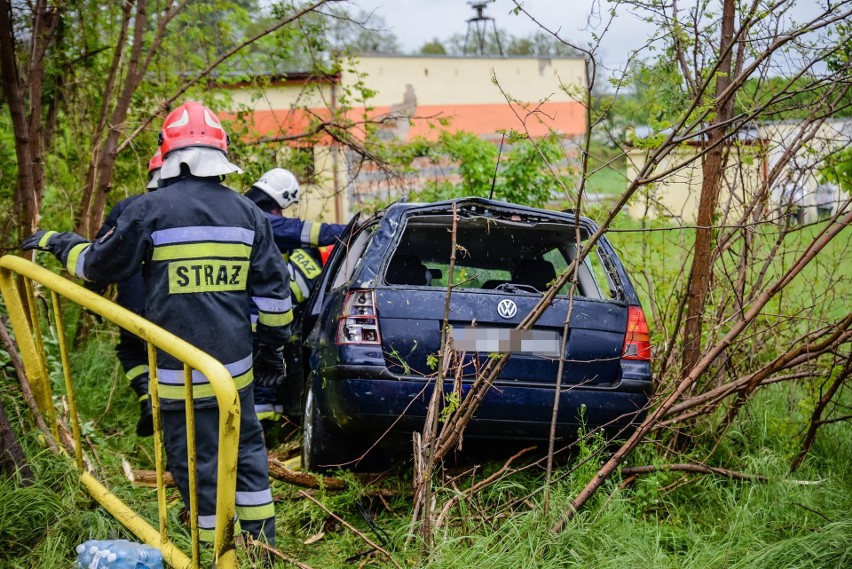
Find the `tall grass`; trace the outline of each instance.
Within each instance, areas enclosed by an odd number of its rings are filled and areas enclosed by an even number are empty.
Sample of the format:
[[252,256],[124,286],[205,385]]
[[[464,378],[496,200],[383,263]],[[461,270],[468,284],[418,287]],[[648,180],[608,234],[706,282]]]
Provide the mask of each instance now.
[[[35,475],[35,482],[29,486],[22,486],[19,479],[0,478],[0,568],[71,568],[76,555],[74,548],[87,539],[127,537],[121,526],[104,511],[96,506],[79,484],[79,476],[69,460],[58,458],[46,450],[40,439],[33,431],[21,438]],[[4,397],[4,404],[8,407],[11,399]]]
[[[766,482],[730,480],[722,477],[661,472],[642,477],[623,489],[613,479],[559,536],[549,530],[596,466],[595,461],[567,476],[572,463],[558,469],[549,513],[545,515],[540,491],[544,474],[536,468],[508,476],[460,505],[439,534],[434,552],[426,558],[416,541],[403,550],[410,517],[410,500],[403,494],[386,503],[360,495],[364,487],[350,474],[351,490],[340,495],[319,491],[317,498],[364,532],[377,539],[354,505],[359,500],[369,505],[376,524],[390,536],[389,547],[405,566],[437,568],[597,567],[724,568],[848,568],[852,546],[852,430],[848,424],[826,425],[804,466],[792,476],[788,471],[791,429],[803,419],[795,401],[806,394],[779,385],[762,393],[734,425],[716,455],[727,461],[726,467],[768,477]],[[69,460],[58,459],[44,450],[37,434],[30,432],[22,437],[36,473],[36,484],[23,489],[16,480],[0,480],[0,567],[72,568],[75,545],[91,538],[133,538],[84,494]],[[346,560],[370,549],[359,538],[328,519],[320,509],[298,496],[295,488],[276,482],[272,486],[277,500],[278,548],[316,568],[354,567],[364,558],[348,564]],[[123,479],[114,455],[144,444],[132,435],[132,421],[121,421],[122,405],[110,405],[98,425],[126,425],[98,442],[101,471],[117,494],[149,519],[155,519],[155,496],[151,490],[135,488]],[[406,466],[392,473],[387,485],[403,491],[411,486]],[[647,444],[631,459],[635,465],[655,462],[655,448]],[[388,568],[389,564],[377,556],[367,559],[368,566]],[[483,477],[500,465],[485,463],[477,476]],[[108,353],[106,344],[101,352],[95,348],[87,358],[94,360]],[[2,395],[7,406],[16,403],[8,389]],[[171,493],[172,517],[180,504]],[[322,539],[307,545],[305,540],[322,533]],[[463,490],[471,479],[462,477],[457,484]],[[697,457],[709,447],[701,444],[695,451]],[[127,455],[134,465],[143,455]],[[178,531],[178,541],[185,544],[185,535]]]
[[[72,458],[55,455],[49,452],[20,396],[16,376],[9,365],[0,370],[2,378],[0,397],[19,437],[35,475],[34,485],[24,487],[19,479],[0,479],[0,568],[40,568],[49,569],[75,567],[75,546],[89,539],[135,538],[92,500],[82,487]],[[136,402],[113,355],[114,331],[99,326],[80,348],[74,351],[71,363],[75,389],[85,441],[84,450],[92,461],[98,474],[123,499],[137,509],[150,520],[156,520],[156,499],[152,490],[132,487],[122,473],[122,458],[137,468],[149,468],[152,463],[151,443],[135,437]],[[45,340],[49,370],[58,409],[64,408],[59,402],[66,395],[55,341],[49,334]],[[73,332],[75,323],[71,317],[69,327]]]
[[[614,482],[569,524],[564,532],[555,537],[550,531],[555,514],[545,516],[538,500],[500,525],[471,532],[450,531],[426,566],[431,568],[494,567],[577,567],[616,568],[633,567],[686,568],[741,567],[774,569],[779,567],[838,568],[849,567],[852,560],[852,430],[848,425],[832,425],[822,434],[806,467],[791,476],[787,441],[778,433],[777,420],[786,410],[787,401],[783,393],[765,394],[736,426],[729,440],[729,454],[736,453],[738,467],[744,472],[766,476],[767,482],[740,481],[717,477],[659,473],[643,477],[623,490]],[[565,509],[574,489],[570,482],[559,488],[556,501]],[[653,460],[653,449],[646,448],[634,460]],[[662,490],[678,480],[686,483],[675,490]],[[529,478],[523,486],[533,486],[539,482]]]
[[[433,552],[426,557],[416,540],[404,550],[410,515],[410,500],[401,496],[389,502],[390,510],[374,499],[372,511],[378,525],[391,537],[389,547],[407,566],[449,569],[474,567],[505,568],[593,567],[602,568],[647,567],[680,569],[731,568],[789,568],[838,569],[849,567],[852,556],[852,427],[841,423],[826,425],[804,466],[794,474],[789,473],[790,428],[805,418],[794,402],[807,394],[783,385],[761,392],[747,412],[741,415],[723,441],[719,454],[728,468],[765,477],[765,481],[731,479],[713,475],[686,475],[664,471],[644,476],[621,489],[619,479],[612,480],[557,536],[550,529],[594,471],[595,461],[566,476],[584,454],[557,470],[549,514],[544,514],[542,497],[543,471],[533,468],[508,476],[461,504],[438,534]],[[325,519],[320,510],[296,496],[295,491],[283,485],[274,486],[278,497],[279,547],[314,567],[349,567],[346,559],[370,549],[350,533]],[[360,489],[356,482],[352,491],[344,496],[320,492],[318,498],[365,533],[377,539],[354,506]],[[630,459],[633,465],[656,463],[657,450],[649,443]],[[479,480],[500,466],[486,462],[476,475]],[[699,444],[693,452],[695,461],[708,452],[711,444]],[[393,480],[405,489],[407,470],[401,470]],[[303,541],[324,531],[324,538],[307,546]],[[379,556],[369,566],[390,567]],[[463,477],[457,484],[462,491],[471,480]]]

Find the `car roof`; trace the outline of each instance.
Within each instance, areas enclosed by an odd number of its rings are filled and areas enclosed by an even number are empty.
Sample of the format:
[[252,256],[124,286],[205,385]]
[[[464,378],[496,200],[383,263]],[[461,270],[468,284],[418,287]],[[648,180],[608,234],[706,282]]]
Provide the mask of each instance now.
[[[459,242],[466,244],[465,265],[476,266],[505,265],[508,260],[536,258],[564,243],[566,226],[572,226],[579,220],[584,239],[596,229],[595,224],[587,218],[572,213],[547,210],[476,197],[466,197],[430,203],[395,202],[381,212],[382,224],[394,235],[398,228],[408,223],[408,219],[417,218],[417,227],[409,232],[405,247],[393,250],[401,255],[414,256],[424,262],[447,261],[450,252],[434,245],[437,241],[435,231],[445,232],[454,206],[460,219],[466,220],[457,229]],[[487,226],[490,236],[487,242],[465,236],[466,234],[475,235]],[[518,239],[518,232],[526,229],[530,230],[529,238]],[[487,249],[478,250],[480,246]]]
[[523,217],[542,218],[547,218],[557,222],[572,223],[577,219],[589,229],[593,230],[597,228],[592,220],[583,216],[577,216],[573,211],[556,211],[515,204],[507,202],[478,197],[463,197],[429,203],[417,202],[407,202],[401,201],[390,204],[380,215],[385,218],[396,219],[411,213],[442,212],[450,213],[454,203],[461,216],[466,212],[483,215],[499,213],[508,214],[516,214]]

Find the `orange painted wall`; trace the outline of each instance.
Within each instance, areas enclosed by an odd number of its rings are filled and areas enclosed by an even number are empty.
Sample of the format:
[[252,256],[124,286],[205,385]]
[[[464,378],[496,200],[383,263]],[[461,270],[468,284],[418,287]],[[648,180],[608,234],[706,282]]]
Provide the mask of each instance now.
[[[438,124],[438,119],[450,119],[447,130],[473,132],[481,136],[497,135],[497,130],[513,128],[520,132],[527,132],[532,136],[538,137],[546,135],[550,129],[560,132],[563,136],[578,136],[584,132],[584,111],[581,103],[571,102],[552,102],[526,107],[520,105],[496,104],[434,105],[421,105],[417,107],[415,121],[409,132],[409,137],[418,135],[433,139],[436,135],[435,129],[429,127],[429,123]],[[374,110],[373,116],[382,116],[390,111],[389,106]]]
[[[389,128],[400,131],[408,141],[413,137],[420,136],[433,139],[437,137],[440,130],[473,132],[484,137],[497,137],[499,129],[513,129],[537,137],[544,136],[552,129],[568,137],[580,136],[584,131],[585,116],[583,106],[577,102],[549,102],[526,107],[517,104],[510,106],[506,104],[429,105],[418,106],[411,120],[411,126],[399,126],[399,121],[390,121]],[[257,136],[280,137],[305,132],[313,117],[303,110],[255,110],[250,128]],[[374,119],[389,115],[391,107],[379,107],[371,110],[369,116]],[[356,121],[363,118],[364,109],[355,109],[350,112],[350,118]],[[313,109],[313,113],[324,120],[329,116],[327,109]],[[439,125],[439,120],[449,120],[448,126]]]

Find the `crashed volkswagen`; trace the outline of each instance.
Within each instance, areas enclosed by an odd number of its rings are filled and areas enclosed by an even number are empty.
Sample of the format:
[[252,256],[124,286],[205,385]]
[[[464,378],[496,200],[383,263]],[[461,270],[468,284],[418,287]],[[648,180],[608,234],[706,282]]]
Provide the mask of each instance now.
[[[530,331],[521,332],[516,328],[584,247],[597,226],[590,220],[570,213],[535,209],[475,197],[428,204],[395,203],[365,221],[353,220],[327,264],[305,309],[301,324],[303,347],[299,399],[291,402],[292,414],[301,416],[303,431],[303,465],[309,469],[356,465],[365,453],[410,452],[412,432],[422,430],[434,376],[447,295],[453,234],[453,206],[456,210],[456,254],[447,320],[453,331],[454,346],[463,356],[462,391],[473,382],[477,368],[496,353],[512,354],[463,434],[466,447],[480,440],[504,442],[544,442],[548,439],[561,353],[563,357],[559,412],[555,431],[559,443],[575,439],[579,429],[601,428],[612,434],[623,433],[643,418],[652,390],[649,332],[639,299],[619,258],[604,237],[595,244],[579,266],[573,294],[570,282],[563,287]],[[448,374],[444,390],[453,390],[454,374]],[[562,335],[570,308],[567,338]]]

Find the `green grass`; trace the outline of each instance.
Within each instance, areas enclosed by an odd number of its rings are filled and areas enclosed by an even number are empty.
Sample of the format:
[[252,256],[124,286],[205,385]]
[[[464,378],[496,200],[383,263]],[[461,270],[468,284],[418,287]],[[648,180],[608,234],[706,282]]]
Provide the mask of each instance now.
[[[852,228],[846,228],[780,293],[773,298],[745,336],[759,339],[756,349],[768,357],[787,347],[803,333],[843,318],[849,311],[852,286]],[[650,222],[646,227],[622,214],[607,237],[617,251],[629,274],[651,324],[656,345],[662,345],[667,339],[662,328],[671,329],[676,319],[691,261],[694,230],[690,228],[678,228],[658,221]],[[771,224],[755,228],[745,291],[763,291],[789,269],[826,224],[821,223],[790,232],[777,252],[773,252],[779,229]],[[715,287],[709,296],[706,317],[710,325],[716,322],[716,305],[726,303],[725,314],[731,315],[734,307],[733,290],[741,248],[737,245],[715,265]],[[769,263],[759,287],[754,288],[766,258]],[[708,334],[708,338],[717,337],[727,329],[726,324]]]
[[588,170],[591,174],[587,179],[586,184],[587,192],[605,197],[614,197],[620,195],[626,189],[628,181],[626,177],[626,160],[624,156],[619,156],[619,151],[593,143],[589,157]]
[[[549,529],[596,467],[596,461],[567,476],[569,465],[560,466],[553,489],[551,511],[545,515],[540,491],[544,473],[538,468],[504,478],[452,512],[449,522],[438,535],[432,556],[424,557],[416,540],[404,550],[411,510],[411,500],[403,494],[387,500],[390,510],[378,500],[360,496],[363,487],[350,475],[352,490],[341,494],[318,491],[316,498],[373,539],[377,539],[354,506],[359,498],[369,505],[377,524],[392,538],[389,547],[404,566],[436,568],[597,567],[618,569],[632,566],[670,568],[848,568],[852,543],[852,425],[841,423],[825,426],[801,471],[792,474],[786,469],[795,446],[790,442],[807,415],[796,403],[807,394],[780,385],[763,393],[735,424],[717,454],[727,468],[769,477],[766,483],[731,480],[715,476],[690,476],[686,484],[670,492],[662,489],[682,478],[676,473],[647,474],[625,489],[617,489],[618,479],[611,480],[561,534],[553,535]],[[84,494],[68,461],[50,456],[32,431],[22,437],[36,472],[37,485],[22,489],[13,481],[0,479],[0,567],[72,568],[75,545],[89,539],[134,538]],[[314,568],[351,567],[345,560],[369,549],[358,537],[327,518],[321,509],[298,495],[297,489],[276,481],[272,488],[277,501],[278,548]],[[154,491],[133,487],[121,476],[117,456],[123,454],[135,467],[147,464],[146,454],[132,451],[149,443],[132,436],[132,416],[124,404],[133,397],[117,390],[111,404],[99,403],[90,412],[102,413],[96,426],[117,429],[96,437],[100,460],[99,472],[117,494],[151,520],[157,519]],[[84,370],[111,356],[109,342],[97,335],[76,363]],[[392,473],[384,485],[403,492],[410,487],[410,471],[404,467]],[[632,464],[652,464],[656,455],[652,446],[644,446],[630,459]],[[7,376],[2,398],[8,409],[17,403]],[[498,468],[500,463],[489,463],[477,475],[477,480]],[[373,557],[366,566],[389,567],[380,557]],[[303,542],[322,531],[325,536],[309,546]],[[186,537],[176,522],[172,524],[185,547]],[[481,517],[503,513],[503,517],[485,522]],[[170,513],[174,517],[177,506],[173,490]],[[25,428],[28,419],[22,415],[15,424]],[[527,502],[510,508],[511,503],[528,496]],[[439,505],[452,491],[439,492]],[[462,477],[458,487],[465,488],[471,481]],[[99,375],[106,391],[112,382]],[[702,442],[695,454],[696,461],[704,447]]]
[[[399,560],[407,560],[410,566],[436,568],[596,567],[605,568],[641,567],[686,568],[740,567],[773,569],[777,567],[840,568],[848,566],[852,552],[852,458],[847,451],[852,439],[849,425],[837,425],[827,430],[803,469],[793,475],[787,471],[789,437],[775,419],[787,411],[787,393],[780,389],[762,398],[744,420],[737,423],[725,454],[738,456],[730,467],[769,477],[769,482],[743,482],[712,476],[692,476],[689,483],[674,491],[662,492],[662,488],[682,478],[678,473],[660,473],[644,477],[626,489],[617,490],[617,479],[607,484],[590,504],[557,536],[549,530],[580,486],[588,479],[589,472],[567,477],[555,486],[551,514],[544,514],[541,495],[530,496],[528,504],[511,511],[506,505],[535,491],[542,483],[541,472],[519,474],[508,478],[482,492],[466,507],[458,508],[450,525],[439,534],[433,555],[422,559],[416,546],[402,552],[411,506],[403,499],[392,501],[393,513],[379,507],[377,522],[392,536]],[[365,548],[342,528],[328,533],[323,540],[307,547],[300,542],[323,527],[321,521],[310,516],[310,505],[289,504],[279,509],[291,523],[289,533],[281,538],[284,548],[313,567],[346,567],[342,560]],[[369,529],[352,508],[352,497],[326,495],[319,498],[367,534]],[[477,518],[483,514],[494,514],[504,510],[512,515],[504,519],[486,523]],[[636,464],[654,460],[651,448],[645,448],[633,459]],[[294,508],[302,518],[292,516]],[[389,566],[378,561],[375,566]]]
[[586,187],[587,192],[604,196],[610,196],[614,197],[623,193],[627,186],[627,180],[625,176],[625,172],[623,168],[607,167],[596,172],[587,178]]

